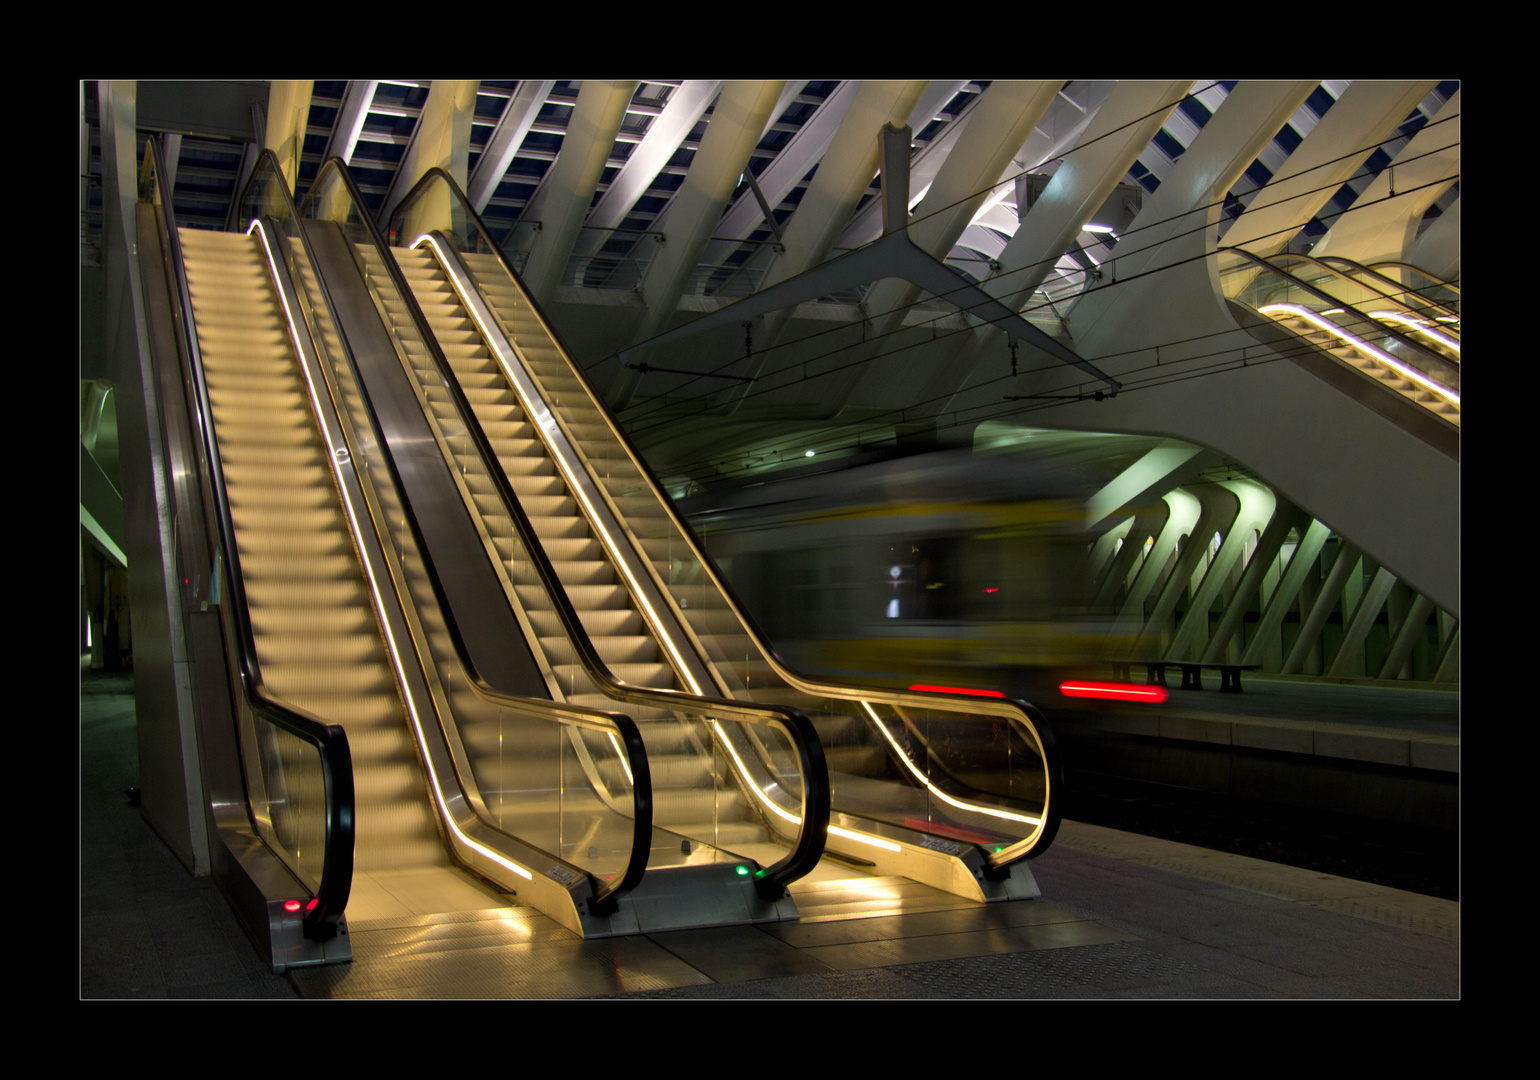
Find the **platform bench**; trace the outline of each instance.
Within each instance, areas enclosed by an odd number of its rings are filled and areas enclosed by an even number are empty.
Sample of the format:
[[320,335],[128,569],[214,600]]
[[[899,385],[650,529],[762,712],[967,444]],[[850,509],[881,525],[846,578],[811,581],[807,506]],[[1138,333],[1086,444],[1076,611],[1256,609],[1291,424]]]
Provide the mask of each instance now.
[[1220,692],[1242,693],[1240,677],[1242,671],[1260,669],[1260,664],[1209,663],[1159,660],[1129,660],[1113,662],[1115,675],[1127,680],[1132,666],[1143,666],[1146,670],[1146,683],[1165,686],[1165,672],[1168,667],[1179,667],[1182,671],[1181,689],[1202,690],[1201,670],[1219,670],[1221,677]]

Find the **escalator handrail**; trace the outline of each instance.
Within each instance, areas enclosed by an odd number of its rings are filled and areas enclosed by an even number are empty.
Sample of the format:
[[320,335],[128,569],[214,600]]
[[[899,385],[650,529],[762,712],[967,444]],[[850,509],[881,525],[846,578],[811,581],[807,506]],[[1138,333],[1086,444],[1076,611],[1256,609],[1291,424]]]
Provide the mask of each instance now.
[[[1325,256],[1318,259],[1308,256],[1303,257],[1349,275],[1361,273],[1391,287],[1396,292],[1390,293],[1377,286],[1369,286],[1387,297],[1405,305],[1406,301],[1397,299],[1397,294],[1402,295],[1409,293],[1416,296],[1421,303],[1457,318],[1458,313],[1441,302],[1425,296],[1410,286],[1394,280],[1378,270],[1342,256]],[[1383,263],[1378,266],[1392,265],[1401,266],[1414,271],[1438,286],[1458,291],[1458,287],[1439,281],[1426,273],[1408,264],[1395,264]]]
[[[679,516],[670,499],[661,496],[656,500],[757,650],[784,681],[805,694],[855,701],[874,702],[895,708],[907,707],[993,716],[1026,726],[1043,753],[1048,785],[1062,787],[1062,766],[1045,718],[1033,705],[1007,698],[980,698],[953,694],[898,690],[847,683],[817,683],[796,674],[774,649],[705,552],[693,529]],[[394,208],[388,224],[393,230],[402,215],[437,179],[445,182],[476,230],[554,342],[560,344],[552,324],[534,297],[522,288],[519,277],[454,178],[441,168],[430,168]],[[581,366],[567,358],[567,366],[603,418],[616,441],[655,494],[664,490],[653,470],[636,449]],[[1056,833],[1061,811],[1058,799],[1045,796],[1042,823],[1037,842],[1026,851],[985,852],[986,860],[995,868],[1042,853]],[[642,562],[656,575],[650,558]]]
[[176,293],[173,305],[180,324],[180,337],[195,398],[191,404],[205,467],[204,486],[213,506],[212,539],[224,565],[229,609],[236,631],[235,649],[243,698],[255,716],[313,745],[318,752],[326,795],[324,814],[325,851],[320,878],[303,920],[305,936],[325,940],[334,936],[350,895],[354,856],[355,818],[354,776],[346,731],[272,695],[263,684],[248,607],[232,516],[212,421],[212,413],[174,209],[164,183],[164,167],[159,140],[149,137],[146,147],[144,169],[152,189],[146,193],[158,207]]
[[[1394,325],[1377,320],[1350,304],[1274,265],[1270,261],[1241,248],[1219,248],[1220,252],[1238,255],[1280,277],[1290,284],[1304,290],[1318,299],[1343,310],[1361,321],[1361,325],[1374,327],[1387,336],[1438,365],[1449,365],[1459,368],[1459,361],[1432,350],[1396,329]],[[1339,270],[1324,266],[1336,276],[1346,276]]]
[[[588,878],[592,894],[591,909],[598,913],[613,909],[615,898],[639,884],[646,867],[652,832],[653,805],[650,775],[644,745],[636,722],[626,715],[502,693],[488,686],[472,662],[462,633],[410,500],[400,498],[400,511],[412,534],[425,573],[457,658],[479,693],[494,705],[544,715],[554,722],[602,729],[619,737],[631,776],[633,834],[626,869],[607,883],[556,855],[542,852],[547,858]],[[382,427],[355,358],[344,337],[339,333],[343,362],[347,364],[369,424],[369,435],[382,450],[381,461],[396,492],[404,490],[390,444],[382,435]],[[333,299],[323,277],[313,269],[318,265],[306,230],[299,226],[296,231],[333,325],[338,325]],[[263,164],[268,162],[279,176],[283,175],[275,155],[264,149],[237,204],[237,224],[251,186],[263,178]],[[302,221],[285,187],[280,186],[288,215],[298,225]],[[328,393],[336,393],[328,378]],[[505,831],[487,823],[496,833]],[[520,843],[540,849],[517,837]]]
[[633,686],[617,680],[593,643],[502,468],[494,467],[498,457],[377,226],[363,211],[365,205],[344,162],[334,157],[324,163],[302,205],[301,212],[320,188],[328,170],[335,170],[365,222],[370,241],[406,308],[445,385],[500,500],[512,520],[530,561],[586,674],[607,698],[710,720],[729,720],[784,728],[798,755],[803,794],[802,822],[796,843],[787,857],[756,875],[756,887],[765,897],[779,899],[788,884],[811,872],[822,856],[829,816],[829,782],[821,744],[810,720],[798,710]]
[[[1272,260],[1286,259],[1319,267],[1332,277],[1345,279],[1383,297],[1388,301],[1415,314],[1422,314],[1417,305],[1403,298],[1409,294],[1422,304],[1433,306],[1449,314],[1454,314],[1450,309],[1354,261],[1341,256],[1316,257],[1305,254],[1288,252],[1272,256]],[[1366,278],[1373,278],[1389,286],[1392,291],[1388,291]],[[1287,272],[1273,262],[1274,271]]]
[[1430,284],[1445,288],[1458,295],[1461,291],[1460,286],[1453,281],[1445,280],[1426,271],[1412,264],[1396,260],[1388,260],[1386,261],[1378,262],[1366,268],[1373,272],[1378,272],[1380,268],[1387,267],[1410,270],[1427,279]]

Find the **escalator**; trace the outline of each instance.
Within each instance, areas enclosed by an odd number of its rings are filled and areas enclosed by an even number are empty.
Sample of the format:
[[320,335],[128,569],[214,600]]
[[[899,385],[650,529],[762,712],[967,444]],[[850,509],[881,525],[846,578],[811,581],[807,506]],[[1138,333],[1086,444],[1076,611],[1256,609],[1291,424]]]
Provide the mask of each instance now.
[[1447,301],[1458,292],[1409,268],[1384,267],[1395,276],[1339,258],[1321,259],[1285,253],[1266,260],[1236,248],[1221,254],[1221,280],[1226,298],[1251,333],[1441,450],[1457,457],[1460,416],[1460,334],[1458,309]]
[[[653,694],[683,691],[746,704],[792,710],[809,718],[829,762],[832,814],[826,841],[833,863],[819,870],[824,877],[859,867],[869,875],[907,878],[978,900],[1036,894],[1022,861],[1046,849],[1057,826],[1056,765],[1048,733],[1030,709],[1012,701],[814,684],[781,665],[728,590],[529,297],[452,180],[435,169],[404,199],[391,221],[392,254],[447,357],[444,384],[461,392],[486,426],[507,425],[482,454],[511,490],[508,500],[530,504],[534,528],[528,549],[551,545],[559,592],[593,591],[615,607],[581,603],[579,617],[616,665],[651,665],[666,657],[670,677],[652,667],[631,668],[634,679],[653,680]],[[669,759],[646,712],[637,714],[654,766]],[[498,551],[511,591],[520,592],[520,556]],[[504,527],[497,507],[466,491],[494,533]],[[468,452],[456,468],[469,475],[480,468]],[[568,682],[575,701],[590,691],[580,680]],[[547,658],[557,673],[568,665],[553,652]],[[423,377],[425,402],[433,378]],[[530,595],[532,620],[540,599]],[[743,784],[753,804],[754,784]],[[766,778],[780,778],[772,763]]]
[[[196,457],[209,513],[215,609],[221,617],[241,778],[213,799],[222,843],[239,867],[225,876],[255,937],[267,936],[275,968],[347,959],[347,917],[378,922],[529,904],[583,937],[788,916],[776,874],[696,850],[676,834],[654,828],[649,762],[635,723],[608,699],[600,710],[549,698],[527,653],[520,664],[516,629],[451,527],[456,517],[435,513],[431,455],[412,457],[424,414],[396,400],[377,370],[402,366],[383,329],[356,318],[370,300],[357,273],[323,274],[269,154],[243,197],[245,235],[178,230],[150,170],[169,296],[183,339],[179,352],[190,428],[203,441]],[[802,803],[816,821],[820,796],[815,776]],[[318,951],[297,940],[302,937],[332,943]]]
[[[359,362],[361,393],[379,404],[392,454],[402,463],[408,501],[433,510],[417,515],[425,532],[441,532],[453,521],[468,529],[455,543],[426,537],[433,561],[479,577],[450,607],[457,613],[480,605],[485,614],[461,628],[481,634],[488,658],[525,647],[539,673],[516,693],[542,693],[561,706],[578,709],[625,709],[641,722],[652,785],[653,833],[643,881],[630,895],[645,928],[789,917],[796,910],[785,901],[785,886],[817,863],[827,811],[827,783],[811,725],[795,712],[707,698],[697,692],[701,682],[680,683],[645,632],[624,588],[604,578],[608,564],[590,557],[597,546],[550,467],[520,455],[530,427],[516,405],[476,387],[464,391],[446,353],[464,361],[468,352],[442,324],[437,334],[359,209],[361,201],[341,166],[324,169],[302,209],[307,237]],[[492,726],[465,720],[488,690],[508,690],[508,682],[486,662],[474,664],[478,678],[444,677],[462,746],[480,759],[508,757],[506,742]],[[746,878],[735,891],[707,884],[716,872]],[[383,347],[358,347],[372,334],[389,340]],[[505,615],[501,630],[490,629],[494,607]],[[697,881],[685,893],[668,879]],[[430,661],[441,668],[447,658],[439,647]],[[442,305],[427,304],[432,317],[443,319]],[[514,492],[507,473],[519,476],[523,490]],[[439,475],[436,488],[421,482],[430,473]],[[501,457],[510,468],[486,468]],[[581,862],[580,844],[566,855]]]
[[179,233],[212,411],[211,417],[240,555],[243,582],[263,684],[275,696],[342,727],[353,750],[356,834],[351,908],[388,909],[393,876],[419,877],[415,890],[457,888],[456,880],[434,882],[420,871],[453,873],[433,821],[423,779],[327,458],[327,450],[310,414],[309,397],[257,237],[184,229]]

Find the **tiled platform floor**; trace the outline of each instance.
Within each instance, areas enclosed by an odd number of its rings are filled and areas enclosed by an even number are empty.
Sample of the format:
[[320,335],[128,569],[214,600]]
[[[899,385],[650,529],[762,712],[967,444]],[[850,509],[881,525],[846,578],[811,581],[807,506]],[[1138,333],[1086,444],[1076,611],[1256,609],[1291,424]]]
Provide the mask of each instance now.
[[526,934],[523,942],[478,956],[452,996],[407,978],[399,928],[355,926],[353,972],[314,969],[281,977],[268,972],[210,880],[190,876],[130,804],[124,790],[137,784],[131,682],[126,676],[86,675],[81,688],[81,997],[85,999],[481,996],[490,997],[1070,999],[1453,999],[1461,994],[1459,904],[1096,827],[1067,822],[1052,850],[1032,864],[1044,899],[953,912],[678,932],[604,942],[578,942],[564,932]]

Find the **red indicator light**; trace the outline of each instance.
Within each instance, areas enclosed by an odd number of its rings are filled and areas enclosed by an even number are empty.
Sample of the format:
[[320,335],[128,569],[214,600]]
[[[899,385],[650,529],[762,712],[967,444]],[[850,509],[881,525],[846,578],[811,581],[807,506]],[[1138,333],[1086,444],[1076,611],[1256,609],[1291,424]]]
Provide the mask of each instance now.
[[1001,692],[992,690],[952,687],[948,686],[912,684],[908,689],[915,691],[958,694],[972,696],[1003,698],[1005,694]]
[[988,594],[992,594],[997,592],[1000,590],[997,588],[987,588],[983,590]]
[[939,823],[933,821],[928,822],[906,817],[904,826],[920,832],[926,832],[959,840],[964,842],[987,846],[998,842],[998,836],[992,836]]
[[301,910],[301,901],[295,899],[291,899],[284,902],[284,907],[287,912],[294,913]]
[[1156,703],[1164,702],[1168,695],[1166,690],[1161,686],[1105,682],[1077,681],[1066,681],[1058,688],[1066,697],[1076,697]]

